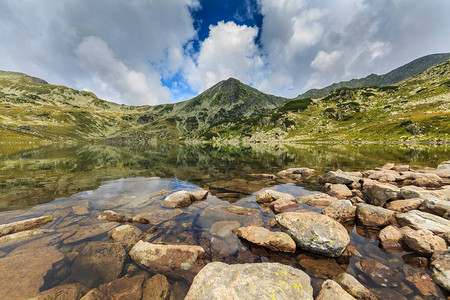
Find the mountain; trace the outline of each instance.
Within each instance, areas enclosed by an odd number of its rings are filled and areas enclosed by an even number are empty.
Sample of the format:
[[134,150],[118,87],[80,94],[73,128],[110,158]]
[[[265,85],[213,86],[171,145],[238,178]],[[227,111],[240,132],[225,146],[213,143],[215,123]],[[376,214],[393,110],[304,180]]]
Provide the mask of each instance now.
[[435,54],[424,56],[391,71],[383,75],[372,74],[366,77],[359,79],[353,79],[349,81],[344,81],[330,85],[321,89],[312,89],[298,96],[297,99],[306,98],[311,98],[315,99],[323,97],[329,93],[340,88],[355,88],[360,87],[383,86],[389,86],[411,77],[415,76],[423,72],[429,68],[440,64],[450,59],[450,53],[443,53],[441,54]]

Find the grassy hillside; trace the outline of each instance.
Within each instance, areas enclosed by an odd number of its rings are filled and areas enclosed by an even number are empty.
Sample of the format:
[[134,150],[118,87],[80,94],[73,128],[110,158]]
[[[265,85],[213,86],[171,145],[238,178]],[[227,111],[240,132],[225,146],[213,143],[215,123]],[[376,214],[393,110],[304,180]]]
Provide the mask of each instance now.
[[298,96],[297,99],[306,98],[312,98],[317,99],[326,96],[328,93],[341,88],[352,88],[376,86],[389,86],[411,77],[415,76],[423,72],[429,68],[440,64],[450,59],[450,53],[443,53],[441,54],[434,54],[422,57],[382,75],[372,74],[364,78],[358,79],[353,79],[349,81],[344,81],[336,83],[321,89],[312,89]]
[[221,123],[212,127],[204,134],[205,138],[224,140],[231,139],[253,141],[261,140],[322,141],[386,141],[390,140],[403,141],[413,140],[424,141],[450,140],[450,60],[440,65],[431,68],[423,73],[392,86],[360,88],[342,88],[334,91],[319,99],[306,98],[294,100],[271,112],[256,117]]

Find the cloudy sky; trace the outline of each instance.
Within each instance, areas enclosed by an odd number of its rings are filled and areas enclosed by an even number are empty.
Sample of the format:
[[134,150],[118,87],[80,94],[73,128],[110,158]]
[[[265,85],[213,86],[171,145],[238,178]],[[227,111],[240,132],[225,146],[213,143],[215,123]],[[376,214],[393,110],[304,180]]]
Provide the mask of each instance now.
[[45,79],[51,83],[94,92],[103,99],[133,105],[166,103],[189,99],[221,80],[234,77],[265,92],[288,97],[293,97],[313,87],[322,87],[337,81],[363,77],[371,73],[382,74],[421,56],[434,53],[450,52],[450,0],[206,0],[100,0],[90,1],[68,0],[0,0],[0,69],[22,72]]

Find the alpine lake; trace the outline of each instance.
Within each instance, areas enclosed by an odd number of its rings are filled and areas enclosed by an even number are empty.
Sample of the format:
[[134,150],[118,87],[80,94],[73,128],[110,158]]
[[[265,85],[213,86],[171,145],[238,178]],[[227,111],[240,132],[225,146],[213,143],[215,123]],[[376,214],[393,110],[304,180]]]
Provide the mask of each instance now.
[[[98,144],[51,145],[33,148],[19,148],[15,145],[0,144],[0,225],[48,215],[55,217],[52,221],[38,228],[43,232],[27,238],[1,241],[0,246],[0,271],[2,279],[9,278],[15,283],[0,282],[0,299],[20,298],[20,293],[31,295],[65,284],[81,283],[88,291],[105,282],[98,282],[98,272],[89,269],[81,256],[92,254],[85,250],[88,244],[99,242],[112,243],[109,232],[123,223],[98,219],[99,214],[109,209],[124,216],[141,216],[149,220],[148,224],[132,224],[144,233],[146,242],[159,244],[198,245],[205,250],[204,262],[220,261],[228,264],[270,262],[279,262],[305,271],[310,276],[315,296],[319,293],[322,283],[337,268],[352,275],[381,299],[444,299],[450,295],[432,281],[429,294],[416,284],[405,279],[396,288],[377,284],[355,265],[363,259],[373,259],[406,276],[416,273],[431,275],[428,258],[409,251],[389,253],[382,249],[378,237],[380,229],[366,227],[357,223],[345,224],[351,239],[350,245],[360,254],[345,258],[331,259],[299,249],[294,254],[272,251],[249,243],[235,236],[231,230],[239,226],[258,225],[274,231],[280,230],[269,225],[274,219],[274,213],[256,202],[255,195],[267,188],[290,194],[296,197],[323,192],[323,187],[317,179],[329,171],[363,171],[381,167],[387,163],[435,168],[441,163],[450,159],[450,146],[419,144],[256,144],[241,146],[202,144],[156,144],[150,145],[136,145],[128,148]],[[199,188],[209,191],[207,198],[182,208],[169,208],[162,205],[163,198],[174,192]],[[150,277],[157,273],[136,263],[127,255],[124,262],[108,261],[109,257],[99,258],[106,269],[118,268],[115,278],[130,277],[136,274],[146,274]],[[275,174],[283,169],[305,167],[316,170],[314,175],[299,182],[281,178],[262,178],[253,174]],[[165,275],[171,286],[170,299],[183,299],[189,289],[190,281],[180,276]],[[37,263],[38,272],[23,262],[32,261],[39,255],[51,255],[40,251],[51,248],[59,258],[45,258],[53,263],[43,270]],[[236,214],[225,207],[238,206],[257,211],[250,215]],[[321,212],[324,207],[301,204],[298,209]],[[127,254],[131,246],[120,244]]]

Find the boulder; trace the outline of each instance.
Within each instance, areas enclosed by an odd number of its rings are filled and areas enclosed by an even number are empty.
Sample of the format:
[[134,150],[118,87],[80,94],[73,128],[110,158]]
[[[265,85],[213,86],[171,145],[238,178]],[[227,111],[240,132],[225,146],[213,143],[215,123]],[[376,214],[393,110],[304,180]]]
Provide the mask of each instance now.
[[397,181],[401,179],[401,175],[397,172],[393,170],[371,170],[363,172],[362,171],[363,176],[369,179],[374,180],[381,182],[393,182]]
[[334,184],[326,183],[324,187],[328,195],[339,198],[344,198],[353,196],[353,194],[349,188],[346,185],[342,184]]
[[235,265],[229,265],[219,262],[209,264],[201,270],[194,280],[185,299],[187,300],[231,299],[247,299],[251,300],[264,299],[313,299],[313,292],[309,276],[301,270],[277,263],[233,264]]
[[420,206],[420,210],[426,211],[442,217],[448,219],[450,219],[450,201],[441,200],[433,199],[428,199],[422,202],[424,203]]
[[271,203],[270,206],[274,212],[275,213],[281,213],[294,208],[298,208],[299,206],[295,198],[281,198]]
[[403,183],[407,185],[413,185],[423,187],[430,187],[435,188],[439,187],[443,185],[443,182],[442,178],[435,174],[426,173],[422,173],[404,172],[402,175]]
[[142,232],[140,229],[134,226],[130,225],[123,225],[116,228],[109,232],[110,238],[115,242],[121,243],[124,244],[128,244],[137,242]]
[[119,214],[111,210],[107,210],[99,214],[98,218],[102,220],[105,220],[111,222],[117,222],[122,223],[131,222],[132,220],[132,218],[126,216],[121,214]]
[[319,278],[326,279],[331,279],[337,276],[345,270],[337,263],[335,259],[329,258],[318,258],[311,255],[305,254],[299,254],[296,258],[300,266],[309,274]]
[[403,241],[413,250],[418,253],[426,256],[430,256],[436,251],[445,251],[447,247],[446,242],[444,239],[435,235],[429,230],[419,230],[415,231],[411,229],[410,231],[406,231],[403,237]]
[[342,184],[349,185],[356,181],[358,181],[362,176],[362,174],[354,173],[351,175],[347,174],[347,173],[340,170],[336,170],[338,171],[331,171],[327,173],[320,178],[319,177],[319,182],[324,183],[338,184]]
[[348,273],[343,272],[333,278],[336,282],[340,284],[341,287],[354,297],[359,300],[377,300],[377,297],[368,289],[358,281],[358,280]]
[[295,199],[292,195],[272,190],[268,189],[270,190],[265,190],[261,192],[256,195],[256,202],[261,203],[270,203],[277,200],[284,198],[285,199],[292,199],[292,201],[295,201]]
[[364,192],[370,204],[378,206],[383,206],[387,201],[397,199],[399,190],[399,188],[395,186],[390,184],[377,183],[365,187]]
[[28,249],[21,251],[14,255],[9,255],[0,259],[0,274],[2,274],[0,282],[0,299],[26,299],[34,296],[39,293],[40,289],[44,284],[44,278],[48,272],[52,269],[53,265],[60,262],[64,259],[64,255],[60,251],[53,247],[40,247],[42,248]]
[[168,207],[173,208],[186,207],[190,205],[193,201],[190,193],[186,191],[178,191],[169,195],[168,195],[162,203],[162,205]]
[[355,265],[376,284],[385,287],[397,287],[401,284],[404,279],[404,277],[401,273],[382,264],[374,260],[363,260]]
[[309,205],[310,206],[328,206],[332,203],[338,201],[338,199],[329,195],[325,193],[318,193],[309,195],[305,196],[299,197],[297,199],[298,202]]
[[408,226],[416,230],[429,230],[436,234],[444,234],[450,231],[450,221],[435,215],[420,211],[416,210],[412,210],[412,211],[405,213],[395,215],[398,222],[401,226]]
[[294,241],[288,234],[281,232],[273,232],[269,230],[262,227],[254,226],[249,226],[247,227],[241,227],[233,230],[234,234],[250,242],[269,249],[273,251],[280,251],[285,252],[294,253],[296,249],[296,245]]
[[320,292],[316,298],[314,299],[319,300],[354,300],[355,298],[345,291],[339,284],[332,280],[328,279],[322,284],[322,288]]
[[189,192],[191,196],[193,202],[194,201],[200,201],[206,199],[208,195],[208,191],[202,189],[198,189],[198,190],[191,191]]
[[432,257],[431,267],[433,278],[437,284],[438,284],[443,288],[449,292],[450,292],[450,248],[445,251],[441,252],[436,252]]
[[341,223],[352,222],[355,220],[356,212],[356,206],[353,206],[351,201],[347,200],[341,200],[334,202],[327,207],[321,213],[332,218]]
[[316,253],[331,257],[338,257],[342,254],[349,243],[350,239],[347,230],[338,222],[327,216],[312,212],[287,212],[275,216],[277,222],[281,230],[290,235],[301,249],[307,250]]
[[400,241],[402,240],[403,236],[402,232],[397,227],[390,225],[381,230],[378,237],[379,237],[382,247],[388,252],[403,251]]
[[164,274],[189,281],[192,281],[195,276],[205,264],[203,260],[205,253],[204,249],[200,246],[180,245],[163,245],[153,244],[146,242],[140,241],[130,250],[129,254],[132,260],[146,267],[155,272]]
[[102,285],[98,287],[98,290],[102,295],[101,299],[116,299],[139,300],[143,297],[143,283],[145,279],[144,275],[139,275],[129,278],[123,277]]
[[385,208],[392,210],[396,212],[407,212],[413,210],[418,209],[420,205],[424,202],[424,200],[420,198],[411,198],[409,199],[401,200],[397,200],[390,202],[386,203]]
[[70,278],[89,287],[93,288],[118,278],[122,270],[126,257],[126,253],[121,245],[101,242],[91,242],[86,244],[81,252],[75,260],[72,266],[72,271]]
[[29,230],[37,228],[46,224],[52,221],[55,218],[52,216],[41,216],[43,217],[34,218],[21,221],[13,222],[14,223],[4,224],[0,225],[0,237],[7,235]]
[[371,227],[382,227],[390,224],[394,219],[394,213],[393,211],[376,206],[367,204],[359,203],[357,206],[356,214],[358,219],[363,225]]
[[146,280],[143,286],[143,293],[142,300],[164,300],[168,299],[170,287],[170,284],[165,276],[161,274],[157,274],[150,278]]

